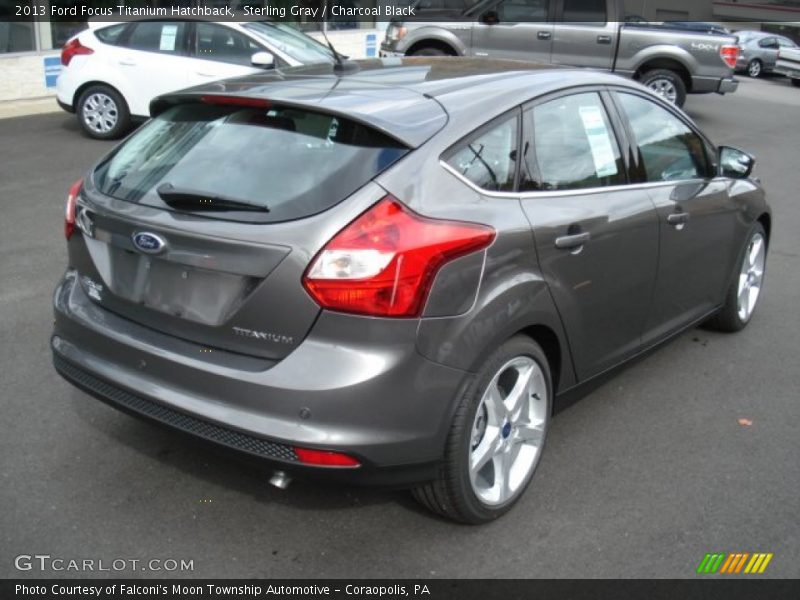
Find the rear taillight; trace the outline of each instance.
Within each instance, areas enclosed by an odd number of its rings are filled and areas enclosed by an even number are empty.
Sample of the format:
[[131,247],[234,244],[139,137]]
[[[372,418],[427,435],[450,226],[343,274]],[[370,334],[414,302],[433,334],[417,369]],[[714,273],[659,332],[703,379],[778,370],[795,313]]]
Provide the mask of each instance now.
[[77,200],[83,181],[81,178],[70,186],[66,199],[65,216],[64,233],[67,240],[71,238],[75,228],[75,223]]
[[314,300],[324,308],[349,313],[389,317],[416,317],[420,315],[436,274],[444,264],[458,257],[486,248],[495,238],[495,230],[487,225],[427,218],[416,214],[391,196],[387,196],[348,225],[328,242],[311,263],[303,278],[303,284]]
[[335,467],[360,467],[359,461],[351,456],[337,452],[294,447],[295,453],[302,464],[318,466]]
[[93,54],[94,50],[88,47],[82,45],[78,38],[74,38],[66,43],[61,52],[61,64],[64,66],[68,66],[73,57],[77,55],[86,55]]
[[731,68],[735,68],[737,61],[739,53],[739,47],[735,45],[722,45],[720,48],[720,56],[725,63]]

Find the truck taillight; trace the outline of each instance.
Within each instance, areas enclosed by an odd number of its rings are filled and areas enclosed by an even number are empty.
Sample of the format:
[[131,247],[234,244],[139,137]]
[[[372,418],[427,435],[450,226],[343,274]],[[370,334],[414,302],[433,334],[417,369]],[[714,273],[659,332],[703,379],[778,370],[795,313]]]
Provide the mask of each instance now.
[[83,179],[79,179],[70,187],[66,198],[65,215],[64,233],[67,240],[71,238],[75,228],[75,223],[77,200],[83,181]]
[[740,50],[737,45],[724,45],[720,47],[720,56],[725,63],[731,68],[735,68]]
[[421,314],[435,276],[443,265],[461,256],[486,248],[495,238],[495,230],[487,225],[428,218],[415,213],[391,196],[387,196],[348,225],[331,239],[312,261],[303,278],[303,285],[315,301],[324,308],[349,313],[388,317],[416,317]]
[[83,46],[78,38],[74,38],[66,43],[61,52],[61,64],[64,66],[68,66],[73,57],[77,55],[86,55],[93,54],[94,50],[86,46]]

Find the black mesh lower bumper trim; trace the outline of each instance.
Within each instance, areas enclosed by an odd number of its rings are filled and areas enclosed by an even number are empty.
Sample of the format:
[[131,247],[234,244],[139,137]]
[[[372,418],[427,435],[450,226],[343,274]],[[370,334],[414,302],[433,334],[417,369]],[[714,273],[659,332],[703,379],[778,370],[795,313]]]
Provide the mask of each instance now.
[[53,360],[56,370],[70,382],[114,406],[159,422],[192,435],[241,451],[264,458],[297,463],[298,457],[291,446],[266,440],[215,424],[181,412],[140,397],[96,377],[62,358],[54,353]]

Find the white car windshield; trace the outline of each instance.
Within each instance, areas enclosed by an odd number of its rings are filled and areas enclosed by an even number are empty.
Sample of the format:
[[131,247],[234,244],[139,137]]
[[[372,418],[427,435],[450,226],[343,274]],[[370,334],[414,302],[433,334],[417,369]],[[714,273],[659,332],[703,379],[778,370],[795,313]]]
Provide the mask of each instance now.
[[288,25],[277,23],[251,22],[243,25],[246,29],[255,34],[281,52],[302,64],[310,64],[324,62],[333,62],[333,58],[329,49],[312,38],[307,36]]

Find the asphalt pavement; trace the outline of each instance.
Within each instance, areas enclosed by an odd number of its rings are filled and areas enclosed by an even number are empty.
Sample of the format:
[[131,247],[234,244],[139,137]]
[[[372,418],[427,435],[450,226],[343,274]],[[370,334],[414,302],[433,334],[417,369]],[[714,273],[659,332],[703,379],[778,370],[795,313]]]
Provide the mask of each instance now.
[[[629,368],[555,418],[535,481],[514,510],[497,522],[483,527],[458,526],[430,516],[404,492],[320,485],[298,481],[282,492],[267,485],[267,471],[113,410],[67,384],[52,369],[48,344],[52,324],[51,293],[66,264],[62,217],[66,189],[113,144],[89,140],[79,132],[73,116],[61,113],[0,120],[0,469],[0,577],[106,576],[285,577],[691,577],[706,552],[769,552],[775,554],[763,577],[800,577],[800,263],[800,90],[778,78],[744,81],[736,95],[690,96],[686,109],[716,143],[739,146],[757,155],[756,175],[764,181],[775,215],[764,293],[751,324],[741,333],[726,336],[695,328]],[[68,560],[104,560],[193,560],[193,571],[143,571],[127,562],[123,571],[18,571],[14,558],[35,553]]]

